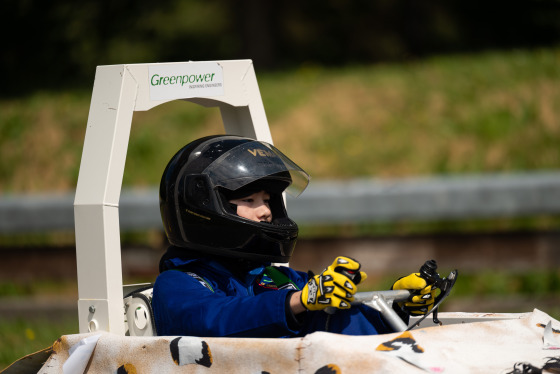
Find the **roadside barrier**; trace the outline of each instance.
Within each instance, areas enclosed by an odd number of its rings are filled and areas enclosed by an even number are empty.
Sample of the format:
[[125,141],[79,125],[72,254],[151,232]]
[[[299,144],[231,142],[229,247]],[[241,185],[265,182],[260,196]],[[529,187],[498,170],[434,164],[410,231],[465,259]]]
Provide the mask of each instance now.
[[[397,179],[391,180],[367,179],[355,179],[346,181],[324,180],[312,180],[308,189],[297,199],[287,197],[288,214],[298,223],[308,225],[374,222],[453,220],[499,217],[517,217],[560,214],[560,171],[514,174],[468,175],[441,177]],[[74,192],[65,194],[0,195],[0,234],[9,234],[74,230]],[[155,188],[143,190],[123,190],[120,197],[119,216],[121,231],[130,231],[161,228],[158,193]]]

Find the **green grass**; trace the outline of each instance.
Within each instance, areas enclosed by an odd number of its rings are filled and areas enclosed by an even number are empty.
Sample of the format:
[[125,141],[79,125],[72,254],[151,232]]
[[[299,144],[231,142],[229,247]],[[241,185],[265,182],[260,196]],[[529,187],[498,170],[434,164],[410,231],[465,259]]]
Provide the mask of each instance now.
[[556,293],[560,295],[560,271],[546,270],[522,272],[515,272],[493,271],[486,270],[475,274],[460,274],[457,282],[454,288],[454,295],[458,297],[482,295],[520,295],[543,296]]
[[65,317],[57,320],[42,318],[0,318],[0,371],[18,359],[24,356],[38,351],[51,346],[60,336],[78,332],[78,321],[77,316],[75,318],[71,317]]
[[536,215],[529,217],[513,217],[440,221],[427,221],[417,222],[404,220],[396,222],[361,223],[342,225],[300,225],[299,234],[301,238],[329,238],[344,237],[348,238],[355,237],[420,235],[437,233],[442,234],[492,233],[548,230],[553,231],[560,227],[560,216]]
[[[275,143],[315,178],[390,177],[443,174],[499,172],[548,169],[558,169],[560,165],[560,105],[560,70],[558,63],[560,47],[473,55],[436,57],[414,63],[386,64],[329,69],[316,66],[293,71],[270,73],[257,72],[262,97]],[[1,100],[0,108],[0,192],[30,192],[74,189],[76,183],[87,120],[91,90],[86,90],[62,93],[35,92],[20,100]],[[196,137],[223,131],[219,111],[215,108],[207,109],[188,102],[173,102],[134,115],[124,179],[124,186],[156,185],[169,158],[184,144]]]

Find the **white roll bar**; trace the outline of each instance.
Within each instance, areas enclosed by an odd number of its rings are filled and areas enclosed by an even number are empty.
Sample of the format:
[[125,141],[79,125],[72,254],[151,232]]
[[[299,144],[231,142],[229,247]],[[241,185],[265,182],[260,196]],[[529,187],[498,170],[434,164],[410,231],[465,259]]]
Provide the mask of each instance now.
[[123,320],[123,294],[119,218],[118,209],[133,112],[148,110],[158,105],[178,99],[185,100],[207,107],[219,107],[226,133],[246,136],[272,143],[272,139],[251,59],[230,61],[192,62],[97,66],[74,204],[74,212],[79,299],[78,308],[80,333],[101,330],[123,335],[125,331]]

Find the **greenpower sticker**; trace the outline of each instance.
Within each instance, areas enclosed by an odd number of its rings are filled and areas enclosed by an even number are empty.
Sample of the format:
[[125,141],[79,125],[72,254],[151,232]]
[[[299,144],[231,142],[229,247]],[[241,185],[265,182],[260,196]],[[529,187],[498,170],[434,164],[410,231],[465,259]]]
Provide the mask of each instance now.
[[197,97],[205,97],[220,96],[224,95],[223,72],[222,68],[218,63],[212,62],[190,62],[186,63],[149,65],[149,91],[151,100],[168,100]]

